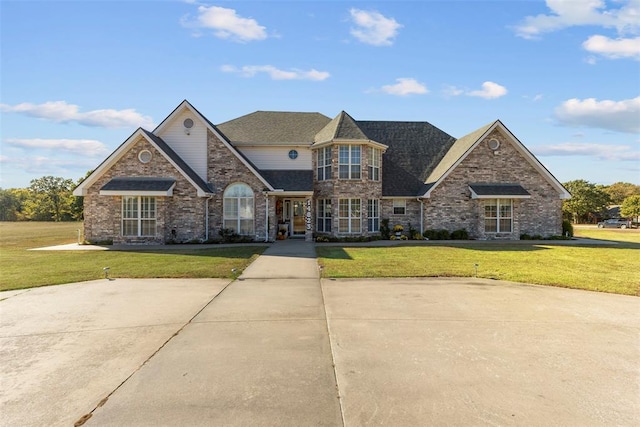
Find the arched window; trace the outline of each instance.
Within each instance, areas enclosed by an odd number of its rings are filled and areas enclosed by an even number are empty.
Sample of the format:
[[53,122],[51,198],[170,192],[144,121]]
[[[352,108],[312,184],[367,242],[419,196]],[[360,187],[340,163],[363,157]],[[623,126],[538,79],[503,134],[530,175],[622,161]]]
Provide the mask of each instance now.
[[237,233],[243,235],[253,235],[254,231],[254,198],[253,193],[250,187],[243,183],[237,183],[228,186],[224,193],[224,219],[223,217],[224,228],[228,228],[232,229]]

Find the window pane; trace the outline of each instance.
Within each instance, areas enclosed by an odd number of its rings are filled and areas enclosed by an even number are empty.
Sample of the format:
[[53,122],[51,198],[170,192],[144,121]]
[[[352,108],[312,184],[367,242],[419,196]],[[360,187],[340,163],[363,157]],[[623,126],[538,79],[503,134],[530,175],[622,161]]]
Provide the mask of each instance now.
[[352,165],[351,168],[351,174],[350,179],[360,179],[361,175],[360,165]]
[[253,219],[253,199],[248,199],[242,198],[244,199],[239,199],[240,205],[240,218],[247,219]]
[[142,230],[141,231],[141,235],[144,236],[155,236],[156,222],[156,220],[142,220],[141,223]]
[[500,232],[507,233],[511,232],[511,220],[509,219],[500,219]]
[[349,199],[340,199],[339,202],[339,217],[348,217],[349,215]]
[[485,219],[485,232],[497,232],[497,221],[494,219]]
[[224,201],[224,217],[229,219],[238,217],[238,204],[237,199],[233,198],[225,198]]
[[349,230],[349,220],[347,219],[341,219],[343,218],[339,219],[339,232],[348,232]]
[[361,215],[360,207],[361,205],[361,200],[359,199],[351,199],[351,217],[360,217]]
[[340,146],[339,149],[339,164],[341,165],[345,164],[348,165],[349,163],[349,146]]
[[137,236],[137,220],[133,220],[127,219],[123,221],[123,235],[126,236]]
[[324,231],[327,232],[331,232],[331,220],[332,219],[329,218],[325,219],[325,224]]
[[351,222],[351,232],[353,233],[357,233],[361,231],[361,220],[359,219],[352,219]]
[[359,146],[351,146],[351,163],[354,164],[360,165],[361,163],[361,147]]

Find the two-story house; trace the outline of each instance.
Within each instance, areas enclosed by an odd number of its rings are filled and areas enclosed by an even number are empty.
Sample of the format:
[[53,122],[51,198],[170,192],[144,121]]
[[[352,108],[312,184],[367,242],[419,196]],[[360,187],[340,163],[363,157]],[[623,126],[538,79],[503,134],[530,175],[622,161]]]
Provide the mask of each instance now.
[[152,243],[205,241],[216,237],[222,227],[261,241],[273,241],[281,229],[290,237],[312,239],[314,234],[341,236],[377,235],[382,219],[421,231],[427,229],[466,229],[473,239],[518,239],[523,233],[547,236],[561,234],[561,202],[570,194],[520,141],[498,119],[457,140],[427,122],[357,121],[343,111],[332,119],[318,113],[258,111],[215,126],[185,99],[154,131],[138,129],[111,154],[73,192],[84,197],[85,239],[91,241],[111,240],[116,243]]

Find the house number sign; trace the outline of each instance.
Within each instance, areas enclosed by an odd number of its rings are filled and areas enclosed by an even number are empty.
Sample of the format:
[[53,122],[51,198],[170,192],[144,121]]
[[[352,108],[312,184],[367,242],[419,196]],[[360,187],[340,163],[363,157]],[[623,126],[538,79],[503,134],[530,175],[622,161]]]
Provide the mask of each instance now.
[[306,201],[306,214],[305,218],[306,224],[306,228],[307,230],[311,230],[311,201],[312,200],[308,199]]

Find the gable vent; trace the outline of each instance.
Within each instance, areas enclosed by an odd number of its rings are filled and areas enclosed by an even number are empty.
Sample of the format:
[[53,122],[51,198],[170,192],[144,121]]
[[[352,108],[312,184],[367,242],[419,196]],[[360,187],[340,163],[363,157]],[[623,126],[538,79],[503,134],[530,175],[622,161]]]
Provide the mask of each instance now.
[[497,139],[493,138],[489,140],[488,140],[487,144],[490,149],[495,151],[496,150],[500,147],[500,141]]

